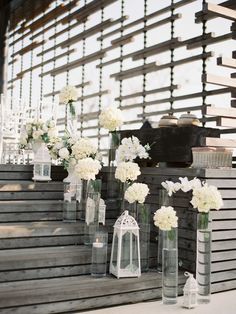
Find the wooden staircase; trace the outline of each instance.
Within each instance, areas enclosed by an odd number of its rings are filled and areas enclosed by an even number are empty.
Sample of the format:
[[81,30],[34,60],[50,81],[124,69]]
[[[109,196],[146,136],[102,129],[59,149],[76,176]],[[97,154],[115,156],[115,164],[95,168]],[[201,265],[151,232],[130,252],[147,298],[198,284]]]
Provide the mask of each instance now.
[[[52,175],[54,181],[47,183],[31,182],[32,167],[19,165],[0,165],[0,314],[40,314],[77,312],[90,309],[127,303],[131,303],[160,298],[161,294],[161,280],[160,275],[154,272],[144,274],[139,278],[122,279],[118,280],[110,276],[100,279],[90,277],[91,248],[86,246],[82,245],[83,227],[81,223],[66,223],[62,222],[63,190],[63,185],[60,181],[65,174],[60,167],[54,167]],[[114,203],[108,204],[108,229],[111,235],[115,212]],[[156,260],[156,246],[151,251],[151,261]],[[183,278],[180,278],[180,283],[183,284]]]

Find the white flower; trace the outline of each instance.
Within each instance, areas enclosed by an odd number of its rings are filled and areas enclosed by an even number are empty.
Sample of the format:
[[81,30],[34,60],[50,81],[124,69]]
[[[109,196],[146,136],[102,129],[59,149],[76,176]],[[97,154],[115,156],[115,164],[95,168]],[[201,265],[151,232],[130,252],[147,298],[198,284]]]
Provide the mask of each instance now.
[[115,173],[115,178],[120,180],[121,182],[132,181],[136,180],[139,175],[141,174],[139,166],[135,163],[129,162],[121,162],[117,167]]
[[145,147],[141,145],[139,139],[136,137],[132,136],[132,137],[122,139],[121,144],[118,148],[117,151],[117,161],[118,163],[124,161],[132,161],[138,157],[141,159],[145,159],[149,157],[149,155]]
[[72,151],[72,154],[77,160],[82,159],[88,157],[93,157],[96,155],[97,151],[97,147],[93,144],[91,140],[87,138],[81,138],[71,147]]
[[172,194],[178,192],[176,191],[180,190],[181,186],[181,184],[177,182],[178,183],[175,183],[171,181],[165,180],[167,181],[165,181],[161,183],[162,187],[166,189],[168,193],[169,196],[172,196]]
[[191,203],[195,209],[196,207],[200,213],[201,212],[207,213],[212,209],[214,209],[219,210],[223,205],[223,203],[221,195],[217,188],[214,186],[209,186],[205,184],[201,187],[200,187],[193,189],[193,196],[191,202]]
[[195,178],[189,181],[187,177],[182,178],[181,176],[179,179],[181,181],[181,185],[180,189],[184,192],[188,192],[193,189],[197,187],[201,187],[201,181],[199,179]]
[[154,225],[158,227],[162,230],[167,231],[171,230],[171,228],[176,228],[178,225],[178,216],[177,218],[176,213],[173,208],[174,207],[168,206],[169,207],[163,206],[155,212],[154,215],[153,220],[154,218]]
[[33,131],[33,132],[32,136],[34,140],[38,140],[41,139],[41,135],[43,135],[43,131],[41,130],[37,130]]
[[123,124],[123,119],[121,110],[113,106],[110,106],[103,110],[99,116],[99,121],[102,127],[103,127],[109,130],[110,131],[114,131]]
[[80,179],[89,180],[95,180],[95,176],[99,173],[99,170],[101,170],[101,165],[98,160],[90,158],[83,158],[85,159],[78,160],[77,164],[75,167],[75,173]]
[[65,147],[64,147],[60,149],[59,152],[59,157],[63,159],[68,159],[70,154],[67,148]]
[[53,129],[49,129],[47,133],[48,133],[48,137],[51,138],[55,138],[57,135],[57,129],[55,128],[51,128]]
[[78,97],[78,93],[77,89],[73,86],[67,85],[69,86],[65,86],[61,91],[59,95],[59,99],[60,103],[67,104],[71,101],[76,101]]
[[133,183],[132,185],[128,187],[128,188],[125,192],[124,198],[130,203],[134,203],[136,201],[139,203],[144,203],[145,201],[146,196],[149,194],[149,189],[147,185],[148,184],[138,183]]
[[55,149],[56,149],[60,150],[63,146],[63,142],[59,139],[60,140],[56,142],[55,145]]
[[23,146],[27,145],[27,137],[21,137],[19,141],[20,143],[20,145],[25,145]]

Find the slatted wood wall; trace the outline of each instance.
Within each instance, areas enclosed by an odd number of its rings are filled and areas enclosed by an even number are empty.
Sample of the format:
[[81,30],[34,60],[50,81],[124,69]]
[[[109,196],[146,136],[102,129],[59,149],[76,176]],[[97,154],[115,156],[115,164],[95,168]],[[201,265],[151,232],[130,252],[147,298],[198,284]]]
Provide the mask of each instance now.
[[[171,0],[160,1],[148,0],[139,0],[135,9],[133,0],[84,0],[80,1],[72,0],[63,2],[58,0],[40,2],[24,1],[12,11],[10,23],[8,69],[8,93],[11,98],[25,98],[28,105],[29,115],[33,115],[36,105],[42,110],[42,102],[50,104],[55,102],[61,88],[68,83],[77,86],[80,92],[78,100],[78,129],[82,135],[93,138],[103,150],[106,146],[107,133],[98,126],[98,115],[101,109],[108,104],[117,104],[124,112],[126,120],[123,128],[139,128],[146,118],[158,121],[160,116],[171,111],[178,115],[189,110],[196,112],[204,124],[215,125],[225,125],[214,117],[207,116],[204,111],[206,105],[219,104],[226,107],[235,106],[235,73],[230,74],[235,67],[235,52],[233,48],[235,36],[235,1],[229,0],[217,5],[220,1],[213,0],[208,5],[204,1],[184,0],[175,1]],[[64,109],[59,105],[58,124],[64,125]],[[226,130],[222,127],[222,133],[235,133],[235,119],[231,128]]]

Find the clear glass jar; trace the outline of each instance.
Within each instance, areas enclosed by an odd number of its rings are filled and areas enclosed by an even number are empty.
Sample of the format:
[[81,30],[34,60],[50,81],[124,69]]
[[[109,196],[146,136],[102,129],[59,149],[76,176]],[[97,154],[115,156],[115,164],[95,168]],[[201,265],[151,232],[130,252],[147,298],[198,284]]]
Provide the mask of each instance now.
[[107,252],[108,234],[107,232],[99,231],[95,233],[93,237],[92,248],[92,256],[91,271],[91,275],[95,277],[102,277],[106,276],[107,266]]

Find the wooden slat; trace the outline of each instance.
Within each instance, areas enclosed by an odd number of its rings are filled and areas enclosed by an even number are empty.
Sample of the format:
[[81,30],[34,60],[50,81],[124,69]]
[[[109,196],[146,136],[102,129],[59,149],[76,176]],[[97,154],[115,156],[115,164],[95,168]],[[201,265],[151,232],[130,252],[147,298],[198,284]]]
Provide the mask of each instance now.
[[18,51],[13,53],[11,56],[12,57],[14,57],[18,55],[22,55],[21,56],[30,51],[35,49],[36,48],[40,46],[46,42],[46,40],[41,40],[43,41],[36,41],[30,44],[22,49]]
[[62,19],[61,22],[62,24],[66,24],[70,21],[74,20],[75,19],[79,20],[84,18],[94,13],[103,7],[103,8],[117,1],[118,0],[104,0],[98,1],[94,0],[80,8]]
[[200,41],[187,44],[187,50],[195,49],[200,47],[204,45],[209,45],[214,44],[225,41],[231,39],[232,39],[232,32],[215,37],[207,39],[202,40]]
[[[79,84],[75,85],[76,88],[81,88],[86,86],[91,85],[91,81],[86,81],[86,82]],[[60,90],[56,90],[58,91],[51,92],[47,94],[44,94],[44,97],[48,97],[57,95],[62,91]]]
[[161,110],[139,114],[137,116],[141,118],[142,117],[147,117],[156,115],[160,115],[167,114],[172,112],[175,113],[180,112],[193,111],[197,111],[201,110],[202,106],[189,106],[191,107],[179,108],[175,108],[163,110]]
[[217,60],[217,64],[219,65],[223,65],[221,66],[232,68],[236,68],[236,59],[227,58],[225,57],[218,57]]
[[104,90],[102,91],[101,91],[90,94],[79,97],[77,100],[81,101],[82,100],[93,98],[108,94],[110,93],[110,90]]
[[125,25],[108,33],[104,34],[101,36],[97,38],[97,40],[101,40],[107,38],[120,32],[135,26],[139,24],[144,22],[145,19],[147,21],[153,18],[157,17],[165,13],[170,11],[171,9],[175,9],[193,2],[196,0],[182,0],[180,1],[179,1],[161,9],[150,14],[145,16],[145,18],[143,17]]
[[209,74],[203,74],[202,76],[202,80],[203,82],[218,85],[223,86],[236,88],[236,79],[225,78],[225,77],[215,75],[211,74],[207,73]]
[[[215,16],[213,13],[209,12],[207,14],[202,11],[198,11],[200,12],[196,12],[195,15],[196,17],[195,22],[198,23],[202,22],[204,20],[210,20],[216,17]],[[221,3],[220,4],[221,6],[232,9],[232,10],[236,9],[236,7],[235,0],[228,0]]]
[[17,73],[17,77],[22,77],[22,75],[26,74],[26,73],[36,69],[40,67],[55,61],[63,57],[71,54],[77,51],[76,50],[74,47],[73,49],[71,49],[63,53],[57,55],[57,56],[35,65],[32,67],[30,67],[21,72]]
[[201,144],[202,146],[225,147],[236,147],[236,140],[234,139],[230,139],[216,138],[206,137],[208,138],[204,138],[201,140]]
[[56,68],[52,70],[50,70],[39,75],[40,76],[42,77],[49,74],[52,76],[55,75],[57,75],[66,71],[66,70],[70,70],[82,65],[86,63],[87,64],[96,60],[100,58],[104,57],[105,53],[103,52],[96,52],[91,54],[74,61],[73,61],[62,66]]
[[[121,37],[122,38],[126,38],[130,37],[135,36],[144,32],[165,24],[178,19],[181,18],[181,14],[175,14],[175,15],[165,18],[159,21],[149,25],[141,28],[125,35]],[[120,40],[120,37],[111,41],[112,44],[116,44]]]
[[218,117],[217,122],[217,126],[230,127],[232,127],[236,128],[236,116],[233,118],[228,118],[222,117]]
[[179,88],[179,85],[170,85],[172,86],[167,86],[151,90],[148,90],[125,95],[118,97],[115,98],[115,101],[118,101],[127,99],[131,98],[140,97],[152,94],[164,92],[177,89]]
[[232,108],[217,107],[213,106],[207,106],[203,107],[203,113],[206,115],[214,116],[229,117],[233,118],[236,117],[236,109]]
[[64,48],[67,46],[71,45],[85,38],[87,38],[111,26],[112,19],[108,19],[103,22],[96,25],[80,33],[79,34],[69,38],[61,43],[61,47]]
[[203,13],[207,14],[208,12],[213,13],[217,17],[221,17],[234,21],[236,20],[236,11],[225,7],[224,6],[211,3],[204,3],[203,6]]

